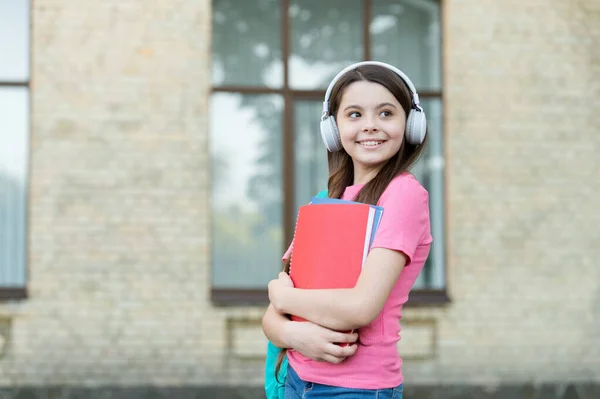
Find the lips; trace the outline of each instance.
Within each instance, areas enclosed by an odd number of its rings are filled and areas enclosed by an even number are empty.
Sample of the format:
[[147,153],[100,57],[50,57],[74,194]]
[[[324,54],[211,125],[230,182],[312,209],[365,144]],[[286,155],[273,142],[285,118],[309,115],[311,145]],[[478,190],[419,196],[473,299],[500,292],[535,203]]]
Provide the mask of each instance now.
[[366,140],[362,141],[358,141],[357,143],[364,147],[376,147],[384,143],[386,141],[384,140]]

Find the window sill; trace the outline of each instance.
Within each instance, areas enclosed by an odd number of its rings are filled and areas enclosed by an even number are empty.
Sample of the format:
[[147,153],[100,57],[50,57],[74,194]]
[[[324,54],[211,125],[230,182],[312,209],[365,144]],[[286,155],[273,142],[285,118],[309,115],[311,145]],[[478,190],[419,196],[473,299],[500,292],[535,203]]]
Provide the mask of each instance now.
[[[212,304],[217,307],[252,306],[267,306],[269,303],[267,290],[258,289],[234,289],[212,288],[211,295]],[[403,306],[406,307],[444,306],[451,302],[446,290],[416,290],[411,293],[408,302]]]
[[0,303],[3,302],[17,300],[22,300],[27,299],[27,288],[10,288],[0,287]]

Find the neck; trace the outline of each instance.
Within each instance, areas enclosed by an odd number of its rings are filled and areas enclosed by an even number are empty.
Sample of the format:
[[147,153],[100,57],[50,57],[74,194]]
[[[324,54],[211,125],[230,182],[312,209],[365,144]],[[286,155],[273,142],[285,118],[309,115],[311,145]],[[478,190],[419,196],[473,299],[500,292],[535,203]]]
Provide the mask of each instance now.
[[354,180],[353,184],[356,185],[362,184],[366,184],[370,181],[377,176],[383,165],[369,168],[362,168],[355,165],[354,168]]

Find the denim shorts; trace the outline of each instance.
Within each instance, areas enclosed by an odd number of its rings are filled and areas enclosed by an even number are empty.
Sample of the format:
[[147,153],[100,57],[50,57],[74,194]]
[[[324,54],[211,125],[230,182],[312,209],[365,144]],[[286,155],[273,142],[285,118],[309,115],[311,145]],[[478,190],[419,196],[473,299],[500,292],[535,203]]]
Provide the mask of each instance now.
[[377,389],[365,389],[345,388],[308,382],[303,381],[289,365],[288,367],[285,388],[285,392],[284,399],[301,399],[324,398],[349,399],[402,399],[402,392],[403,388],[402,384],[395,388]]

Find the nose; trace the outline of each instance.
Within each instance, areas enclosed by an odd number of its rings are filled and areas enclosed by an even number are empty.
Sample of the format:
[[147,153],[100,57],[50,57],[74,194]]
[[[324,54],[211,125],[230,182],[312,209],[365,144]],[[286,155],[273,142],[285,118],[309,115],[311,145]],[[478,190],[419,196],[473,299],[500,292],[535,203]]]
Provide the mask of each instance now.
[[377,117],[374,113],[370,112],[365,112],[362,119],[363,123],[362,130],[363,133],[376,133],[380,130],[377,127]]
[[363,120],[364,125],[362,127],[362,132],[365,133],[374,133],[378,132],[377,123],[375,116],[370,113],[365,114]]
[[379,131],[376,125],[373,121],[367,121],[364,125],[362,129],[362,132],[365,133],[375,133]]

